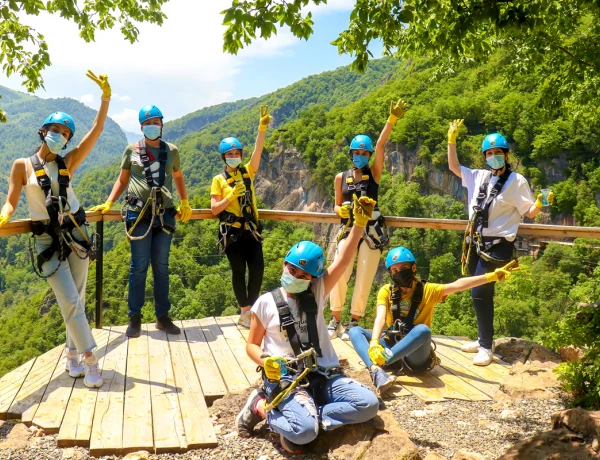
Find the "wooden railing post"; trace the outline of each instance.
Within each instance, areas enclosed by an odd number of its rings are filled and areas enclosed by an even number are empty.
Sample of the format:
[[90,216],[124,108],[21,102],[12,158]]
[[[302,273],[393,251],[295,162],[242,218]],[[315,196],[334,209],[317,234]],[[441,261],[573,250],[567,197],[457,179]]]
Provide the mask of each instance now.
[[103,326],[102,316],[103,312],[102,306],[103,300],[102,298],[103,294],[103,226],[103,220],[96,221],[97,246],[96,269],[96,294],[95,317],[96,328],[100,330]]

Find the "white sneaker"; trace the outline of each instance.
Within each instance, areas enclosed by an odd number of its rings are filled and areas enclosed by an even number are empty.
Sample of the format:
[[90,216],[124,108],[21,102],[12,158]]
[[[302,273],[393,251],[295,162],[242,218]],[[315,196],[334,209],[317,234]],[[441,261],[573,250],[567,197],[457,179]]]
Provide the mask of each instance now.
[[73,351],[68,350],[66,354],[67,360],[65,364],[65,370],[69,371],[69,376],[75,378],[82,377],[85,373],[84,369],[84,365],[80,362],[79,357],[76,351],[72,352]]
[[492,349],[487,349],[480,347],[476,355],[473,360],[473,364],[479,366],[488,366],[492,362],[494,357]]
[[480,347],[479,340],[461,345],[461,351],[465,352],[466,353],[476,353],[479,351]]
[[351,319],[350,319],[346,325],[345,324],[344,330],[341,336],[341,339],[345,341],[350,341],[349,332],[352,327],[358,326],[358,324],[357,320]]
[[342,331],[342,328],[341,321],[336,320],[333,316],[332,317],[327,327],[328,334],[330,339],[333,339],[339,336]]
[[238,325],[249,329],[251,324],[251,312],[249,309],[248,311],[240,315],[239,319],[238,320]]
[[98,388],[104,383],[100,374],[98,359],[94,354],[84,359],[85,370],[84,385],[89,388]]

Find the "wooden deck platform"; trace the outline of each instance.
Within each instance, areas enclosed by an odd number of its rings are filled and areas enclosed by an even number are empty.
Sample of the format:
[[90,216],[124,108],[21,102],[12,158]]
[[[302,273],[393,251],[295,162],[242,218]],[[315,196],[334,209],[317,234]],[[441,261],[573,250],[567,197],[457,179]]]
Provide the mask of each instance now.
[[[104,384],[100,389],[92,390],[85,387],[82,379],[71,379],[64,370],[65,358],[62,346],[56,347],[0,378],[0,419],[21,419],[24,423],[41,427],[48,433],[58,433],[58,446],[88,446],[92,455],[122,454],[143,449],[153,452],[180,452],[195,448],[217,446],[217,440],[206,405],[230,391],[240,391],[256,384],[259,378],[256,366],[245,354],[247,330],[237,327],[237,316],[178,321],[183,331],[179,336],[169,336],[152,325],[144,325],[141,338],[127,339],[124,326],[92,330],[97,342]],[[496,359],[492,365],[482,368],[471,365],[472,356],[460,352],[460,340],[447,337],[435,337],[442,364],[429,373],[400,376],[392,395],[399,397],[412,394],[426,402],[456,399],[479,401],[492,400],[501,380],[508,374],[509,365]],[[362,363],[350,343],[334,339],[335,350],[353,369],[364,369]]]

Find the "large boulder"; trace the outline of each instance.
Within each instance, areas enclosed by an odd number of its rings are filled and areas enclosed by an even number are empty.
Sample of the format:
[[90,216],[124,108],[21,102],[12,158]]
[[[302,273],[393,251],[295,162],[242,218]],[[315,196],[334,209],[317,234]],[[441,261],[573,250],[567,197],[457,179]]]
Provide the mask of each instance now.
[[452,460],[484,460],[484,457],[480,454],[473,452],[469,451],[466,449],[461,449],[455,453],[452,458]]
[[581,408],[574,408],[553,413],[551,416],[552,424],[553,429],[567,428],[573,432],[583,435],[584,437],[588,437],[600,440],[600,411],[587,411]]
[[598,455],[592,448],[581,436],[565,428],[540,433],[531,438],[520,442],[511,447],[500,457],[496,460],[546,460],[550,459],[565,460],[577,460],[598,459]]

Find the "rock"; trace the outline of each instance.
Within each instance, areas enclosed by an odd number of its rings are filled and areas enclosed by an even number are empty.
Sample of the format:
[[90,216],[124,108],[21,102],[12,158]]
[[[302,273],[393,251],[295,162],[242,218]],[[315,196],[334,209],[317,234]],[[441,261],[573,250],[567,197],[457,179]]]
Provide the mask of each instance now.
[[550,349],[538,344],[534,344],[530,353],[527,361],[533,363],[537,362],[542,363],[553,363],[557,365],[561,363],[561,358],[559,354]]
[[63,450],[62,457],[63,460],[72,459],[76,460],[80,460],[84,457],[82,452],[74,449],[75,448],[66,448],[68,449]]
[[502,411],[500,416],[502,419],[506,419],[510,418],[512,419],[517,418],[520,414],[521,413],[517,410],[512,410],[506,409]]
[[495,353],[499,354],[502,358],[502,360],[511,363],[518,362],[525,363],[528,358],[533,346],[535,343],[530,341],[518,338],[509,337],[505,338],[501,338],[494,341],[495,349]]
[[447,460],[447,458],[435,452],[431,452],[423,459],[426,460]]
[[540,433],[531,438],[527,439],[516,444],[510,448],[500,457],[496,460],[536,460],[559,459],[569,459],[578,460],[597,459],[597,455],[593,451],[590,445],[586,444],[583,438],[576,434],[564,428]]
[[13,424],[12,428],[8,434],[3,442],[0,442],[0,449],[22,449],[28,446],[33,443],[33,442],[30,430],[22,423],[18,423],[6,422]]
[[37,438],[38,437],[44,437],[45,434],[43,429],[33,425],[29,427],[29,431],[30,430],[32,436]]
[[455,453],[452,458],[452,460],[484,460],[484,457],[480,454],[468,451],[465,449],[461,449]]
[[581,434],[585,437],[600,438],[600,411],[589,411],[579,408],[574,408],[556,412],[551,415],[552,425],[553,429],[567,428],[573,432]]
[[567,347],[559,347],[558,352],[563,361],[569,362],[574,361],[579,361],[582,356],[582,351],[578,348],[571,345]]
[[[556,374],[552,371],[559,365],[552,360],[546,361],[536,361],[529,361],[524,364],[520,362],[515,363],[511,368],[510,375],[503,380],[500,385],[500,390],[513,400],[532,399],[551,399],[555,397],[560,388]],[[541,350],[535,357],[543,358]],[[503,401],[504,399],[499,395],[496,401]]]
[[123,459],[124,460],[148,460],[150,455],[150,453],[142,450],[143,451],[139,451],[127,454]]

